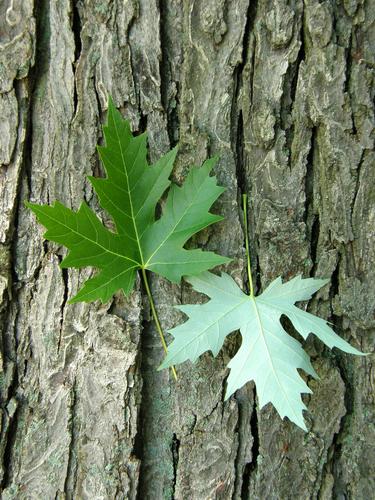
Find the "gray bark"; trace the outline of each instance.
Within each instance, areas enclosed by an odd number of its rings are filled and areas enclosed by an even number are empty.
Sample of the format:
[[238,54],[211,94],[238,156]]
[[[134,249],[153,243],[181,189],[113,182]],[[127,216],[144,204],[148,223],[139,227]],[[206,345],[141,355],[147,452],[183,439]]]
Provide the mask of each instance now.
[[[3,499],[156,499],[318,499],[369,499],[375,490],[374,374],[372,357],[354,357],[326,349],[311,337],[305,344],[321,380],[307,380],[315,394],[306,398],[308,433],[281,419],[269,405],[260,412],[254,387],[250,382],[224,404],[226,365],[241,341],[233,333],[216,359],[206,353],[194,367],[188,363],[178,367],[179,379],[176,384],[167,371],[155,371],[163,355],[140,284],[127,300],[119,293],[109,304],[66,304],[92,270],[60,270],[59,264],[66,250],[42,240],[43,231],[22,201],[49,203],[57,199],[76,209],[83,197],[97,211],[101,210],[85,176],[103,174],[95,149],[101,133],[109,93],[135,131],[149,130],[150,159],[155,159],[178,142],[181,146],[173,177],[180,182],[192,164],[199,164],[213,153],[221,156],[215,173],[227,190],[215,207],[226,219],[195,238],[194,243],[234,258],[227,271],[245,284],[244,243],[240,195],[249,193],[252,263],[258,291],[280,274],[286,279],[298,274],[331,278],[331,285],[309,303],[309,310],[329,320],[340,335],[365,352],[372,351],[374,339],[375,273],[374,108],[375,4],[370,0],[312,1],[138,0],[69,1],[4,0],[0,6],[0,186],[0,291],[2,387],[1,480]],[[183,319],[171,305],[202,300],[184,284],[176,286],[154,277],[151,284],[162,324],[166,330]]]

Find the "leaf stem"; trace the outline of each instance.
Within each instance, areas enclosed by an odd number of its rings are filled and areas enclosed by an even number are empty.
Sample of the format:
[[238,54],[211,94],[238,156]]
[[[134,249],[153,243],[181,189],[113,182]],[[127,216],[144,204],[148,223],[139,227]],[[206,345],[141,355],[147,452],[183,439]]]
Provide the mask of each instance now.
[[[149,285],[145,268],[141,268],[143,280],[145,285],[146,290],[149,300],[153,316],[156,326],[158,332],[161,340],[162,345],[164,349],[165,353],[167,353],[167,345],[163,333],[158,317],[153,299]],[[175,380],[177,381],[177,374],[174,366],[171,366],[171,370],[173,374]]]
[[250,297],[254,297],[254,291],[252,278],[251,267],[250,255],[249,248],[248,227],[247,216],[247,194],[243,194],[242,197],[243,204],[244,224],[245,239],[246,251],[247,261],[248,281],[249,285]]

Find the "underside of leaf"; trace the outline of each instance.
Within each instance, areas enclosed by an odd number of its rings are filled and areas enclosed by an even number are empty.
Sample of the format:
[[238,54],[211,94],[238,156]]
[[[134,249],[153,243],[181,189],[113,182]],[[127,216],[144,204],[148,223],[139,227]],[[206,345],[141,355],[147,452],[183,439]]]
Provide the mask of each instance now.
[[326,284],[327,280],[297,277],[284,284],[279,277],[258,297],[245,295],[230,276],[224,273],[220,276],[206,272],[198,276],[188,278],[194,289],[209,296],[211,300],[201,305],[187,305],[179,307],[190,319],[170,331],[174,338],[168,349],[168,353],[160,368],[164,368],[188,360],[195,362],[202,353],[209,350],[216,356],[222,346],[227,335],[236,330],[241,330],[242,343],[238,351],[229,363],[230,372],[227,382],[226,399],[247,382],[253,380],[256,385],[260,408],[271,402],[282,418],[286,416],[305,431],[306,429],[302,413],[306,408],[301,398],[301,393],[312,393],[297,370],[302,368],[309,376],[318,377],[309,358],[299,342],[287,334],[280,323],[282,313],[288,316],[297,330],[306,338],[309,333],[313,333],[329,347],[337,347],[346,352],[358,355],[362,354],[341,338],[321,319],[296,307],[293,302],[310,299],[313,293]]

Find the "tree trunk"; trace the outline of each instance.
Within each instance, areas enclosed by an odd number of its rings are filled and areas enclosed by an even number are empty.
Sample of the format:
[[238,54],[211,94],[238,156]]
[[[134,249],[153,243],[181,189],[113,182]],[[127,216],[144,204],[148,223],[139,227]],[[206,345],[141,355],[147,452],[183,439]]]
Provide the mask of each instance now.
[[[240,344],[239,334],[233,334],[217,358],[204,354],[194,367],[189,362],[178,367],[178,383],[166,371],[155,371],[164,355],[140,283],[128,299],[119,294],[108,304],[66,304],[93,269],[63,271],[58,266],[66,250],[43,240],[43,230],[22,202],[51,203],[55,198],[75,209],[84,197],[97,212],[101,210],[85,176],[103,174],[94,146],[101,141],[109,93],[135,131],[148,130],[151,161],[179,142],[179,154],[173,176],[180,183],[192,164],[201,164],[208,156],[221,155],[215,172],[226,191],[214,208],[226,219],[195,238],[194,245],[215,250],[234,259],[227,271],[245,282],[244,239],[240,194],[249,193],[251,252],[258,292],[279,274],[286,279],[298,274],[331,278],[331,285],[309,302],[309,310],[332,322],[337,333],[367,353],[374,343],[375,271],[374,221],[375,217],[374,163],[374,1],[361,0],[324,2],[292,0],[261,1],[95,0],[4,0],[0,6],[0,136],[1,190],[0,267],[2,386],[2,494],[4,499],[330,499],[370,499],[375,489],[373,358],[350,356],[324,348],[320,341],[309,338],[305,346],[321,379],[307,381],[315,394],[305,397],[307,433],[279,417],[271,406],[259,410],[254,385],[249,383],[224,403],[226,364]],[[154,276],[151,284],[164,330],[183,321],[172,305],[202,300],[185,283],[178,287]]]

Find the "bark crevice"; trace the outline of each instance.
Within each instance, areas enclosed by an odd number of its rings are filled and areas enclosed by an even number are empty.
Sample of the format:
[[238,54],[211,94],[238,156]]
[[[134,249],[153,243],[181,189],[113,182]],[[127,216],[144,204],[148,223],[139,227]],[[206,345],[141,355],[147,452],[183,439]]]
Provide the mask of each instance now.
[[73,63],[74,85],[73,103],[74,105],[74,115],[76,114],[78,106],[78,101],[77,78],[76,69],[81,55],[82,49],[82,43],[81,34],[82,28],[81,19],[78,2],[75,0],[71,0],[72,17],[71,24],[71,28],[73,33],[74,39],[74,59]]
[[177,476],[179,457],[179,453],[180,441],[177,437],[175,433],[173,435],[172,441],[172,445],[171,449],[172,451],[173,473],[173,480],[172,499],[176,498],[175,497],[175,493],[177,480]]
[[77,397],[77,388],[76,379],[74,379],[70,393],[71,402],[69,410],[69,427],[70,438],[68,454],[68,461],[66,470],[66,474],[64,486],[64,492],[67,499],[72,499],[76,489],[78,460],[77,453],[77,445],[79,433],[76,422],[77,416],[77,406],[78,402]]

